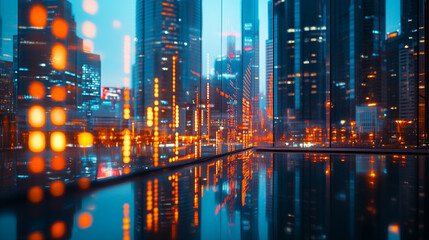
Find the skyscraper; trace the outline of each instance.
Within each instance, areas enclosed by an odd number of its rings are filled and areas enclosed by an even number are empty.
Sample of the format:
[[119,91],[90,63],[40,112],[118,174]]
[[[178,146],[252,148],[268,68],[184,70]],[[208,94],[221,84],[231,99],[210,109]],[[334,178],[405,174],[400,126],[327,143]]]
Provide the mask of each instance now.
[[[28,108],[33,104],[41,104],[48,109],[59,104],[54,102],[51,97],[50,91],[52,87],[57,86],[65,87],[66,93],[66,99],[63,106],[68,108],[69,116],[78,110],[80,78],[80,71],[78,61],[82,48],[80,39],[76,36],[76,24],[72,11],[72,6],[70,2],[66,0],[41,0],[37,1],[19,0],[18,35],[16,42],[17,46],[17,53],[14,60],[18,67],[17,76],[17,100],[19,125],[26,129],[26,113]],[[46,27],[34,27],[30,22],[30,10],[39,3],[47,12],[47,20]],[[65,49],[64,69],[55,69],[52,63],[53,50],[55,46],[59,46],[60,43]],[[30,83],[38,82],[44,85],[46,93],[44,99],[36,99],[29,95],[29,89]],[[53,22],[61,18],[67,26],[67,30],[65,36],[61,37],[56,36],[53,32]]]
[[243,60],[242,67],[243,65],[243,97],[238,101],[242,101],[243,107],[242,111],[243,119],[243,137],[246,144],[253,144],[253,132],[260,130],[259,107],[259,39],[259,2],[254,0],[243,0],[242,5],[242,22]]
[[[276,138],[283,142],[292,138],[298,141],[303,141],[304,133],[311,128],[325,128],[327,120],[326,110],[327,86],[327,76],[326,72],[327,60],[327,19],[326,11],[328,6],[326,1],[301,0],[299,1],[276,1],[274,7],[274,19],[275,35],[279,40],[275,42],[274,50],[276,74],[274,78],[275,114]],[[308,8],[310,5],[315,7]]]
[[196,129],[193,124],[194,114],[197,109],[199,98],[198,94],[201,66],[201,2],[196,0],[174,1],[166,0],[159,1],[151,0],[147,1],[139,0],[137,4],[136,57],[136,73],[132,83],[135,93],[137,125],[141,128],[147,126],[145,117],[149,108],[159,109],[159,127],[163,133],[172,133],[177,130],[182,135],[193,135]]
[[88,117],[91,116],[93,111],[98,110],[100,105],[101,91],[101,68],[100,55],[89,53],[82,53],[81,60],[80,60],[82,80],[81,95],[81,102],[79,105]]
[[[385,42],[386,36],[385,15],[386,5],[385,0],[378,1],[366,0],[355,1],[351,0],[343,1],[338,1],[331,2],[333,9],[332,13],[331,65],[331,118],[333,133],[332,141],[336,143],[335,132],[346,131],[351,131],[353,137],[353,131],[364,132],[358,129],[384,129],[385,118],[383,112],[388,104],[388,94],[386,90],[388,85],[385,59],[386,55],[386,47]],[[367,112],[378,113],[372,117],[372,126],[361,126],[366,120],[358,123],[357,119],[368,119]],[[341,142],[345,142],[345,138],[341,138]]]
[[268,3],[268,38],[266,41],[266,88],[265,99],[267,113],[269,119],[273,119],[273,92],[274,68],[273,35],[273,1],[269,0]]

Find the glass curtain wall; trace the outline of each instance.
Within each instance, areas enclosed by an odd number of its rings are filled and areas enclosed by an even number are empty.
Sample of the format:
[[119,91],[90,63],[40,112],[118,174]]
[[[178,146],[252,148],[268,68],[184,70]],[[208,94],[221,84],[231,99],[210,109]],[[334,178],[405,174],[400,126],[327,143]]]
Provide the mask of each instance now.
[[[214,155],[272,143],[273,75],[273,41],[272,20],[273,2],[266,0],[128,0],[119,2],[111,0],[0,0],[0,12],[0,149],[0,159],[5,159],[7,168],[0,168],[15,177],[24,175],[12,189],[32,189],[36,191],[47,188],[54,183],[59,186],[122,176],[145,170],[170,166]],[[264,95],[268,92],[271,97],[269,102]]]
[[427,148],[427,77],[425,73],[425,23],[428,2],[420,0],[405,1],[399,0],[386,0],[376,1],[362,0],[332,1],[314,0],[302,0],[298,1],[275,1],[274,6],[274,73],[274,132],[275,146],[288,147],[360,147],[383,148]]

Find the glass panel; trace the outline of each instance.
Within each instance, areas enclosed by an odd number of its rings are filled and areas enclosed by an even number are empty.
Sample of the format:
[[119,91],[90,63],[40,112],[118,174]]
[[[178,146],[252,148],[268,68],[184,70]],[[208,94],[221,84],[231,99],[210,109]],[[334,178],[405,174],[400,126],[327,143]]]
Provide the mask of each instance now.
[[314,146],[325,147],[329,146],[329,93],[329,75],[327,70],[329,65],[329,34],[327,30],[329,25],[329,1],[315,1],[306,0],[294,1],[285,1],[275,0],[274,5],[274,57],[275,62],[274,103],[274,138],[277,146],[288,147],[307,147]]
[[417,146],[417,86],[418,66],[417,62],[418,42],[417,30],[418,26],[417,11],[418,1],[399,1],[389,0],[380,2],[379,1],[333,1],[332,38],[332,146],[343,147],[356,146],[396,148]]
[[428,10],[429,8],[427,0],[420,0],[419,3],[418,13],[419,15],[419,28],[418,32],[419,36],[419,43],[418,47],[419,51],[419,91],[418,89],[419,95],[418,102],[419,106],[418,110],[419,122],[419,147],[424,148],[429,148],[428,136],[429,126],[429,116],[428,83],[429,81],[427,73],[427,69],[429,69],[429,60],[427,39],[428,39],[428,31],[426,31],[425,26],[428,26],[429,22],[428,14],[429,14]]

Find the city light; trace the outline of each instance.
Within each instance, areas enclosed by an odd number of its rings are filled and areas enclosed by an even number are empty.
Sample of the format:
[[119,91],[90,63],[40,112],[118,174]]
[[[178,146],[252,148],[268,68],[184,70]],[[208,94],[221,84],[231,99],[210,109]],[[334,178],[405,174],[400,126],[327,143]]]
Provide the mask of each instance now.
[[94,141],[94,138],[92,134],[88,132],[83,132],[78,135],[78,142],[80,146],[87,147],[92,146]]
[[36,99],[40,99],[44,98],[45,94],[45,88],[43,84],[41,82],[37,81],[33,81],[29,86],[29,92],[30,96]]
[[65,169],[66,165],[66,160],[61,156],[55,155],[51,160],[50,166],[53,171],[61,171]]
[[68,24],[66,21],[60,18],[55,18],[52,23],[52,31],[53,35],[61,39],[63,39],[67,38],[68,34],[68,28],[69,30]]
[[32,157],[28,164],[28,167],[29,171],[35,174],[43,173],[43,172],[45,169],[45,161],[42,157],[38,156]]
[[31,7],[29,15],[30,23],[32,26],[33,27],[38,28],[42,28],[46,27],[47,23],[47,15],[48,17],[47,11],[43,6],[39,4],[36,4]]
[[59,107],[56,107],[51,110],[51,114],[50,118],[53,125],[60,126],[65,125],[66,121],[66,113],[64,109]]
[[52,134],[51,132],[50,141],[51,149],[55,152],[62,152],[65,150],[66,146],[66,138],[64,133],[62,132],[53,132]]
[[59,197],[63,195],[64,195],[65,191],[65,184],[61,181],[55,181],[50,184],[50,194],[55,197]]
[[82,212],[78,217],[78,224],[79,228],[83,229],[87,229],[91,226],[93,222],[93,218],[91,214],[88,212]]
[[46,142],[44,133],[39,131],[33,131],[29,133],[29,150],[35,153],[40,153],[44,151],[45,150]]
[[34,203],[40,203],[43,199],[44,195],[43,190],[41,187],[35,186],[36,187],[31,187],[28,191],[27,195],[29,202]]
[[34,128],[40,128],[44,126],[46,121],[45,113],[45,109],[42,107],[37,105],[30,108],[28,114],[28,121],[30,126]]
[[52,49],[51,58],[51,62],[53,67],[57,70],[63,70],[66,68],[67,60],[67,51],[63,44],[55,44]]

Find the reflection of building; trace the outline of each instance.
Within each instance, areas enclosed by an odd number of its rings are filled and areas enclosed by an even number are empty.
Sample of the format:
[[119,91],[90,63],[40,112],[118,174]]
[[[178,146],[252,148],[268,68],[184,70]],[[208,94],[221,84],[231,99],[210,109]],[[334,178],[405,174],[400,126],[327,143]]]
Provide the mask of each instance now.
[[[180,135],[194,135],[198,127],[194,125],[194,118],[198,115],[197,108],[200,98],[198,94],[201,66],[200,41],[201,31],[201,2],[196,0],[172,1],[138,0],[137,5],[137,12],[136,73],[133,82],[133,86],[135,93],[136,118],[138,127],[159,127],[162,135],[171,134],[177,130]],[[145,117],[149,108],[158,109],[159,106],[159,120],[147,125]]]
[[135,210],[134,235],[136,239],[180,239],[186,236],[187,239],[199,239],[200,235],[201,207],[201,199],[199,177],[197,171],[182,171],[169,176],[164,175],[160,178],[150,179],[136,183],[135,202]]

